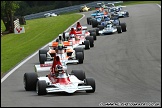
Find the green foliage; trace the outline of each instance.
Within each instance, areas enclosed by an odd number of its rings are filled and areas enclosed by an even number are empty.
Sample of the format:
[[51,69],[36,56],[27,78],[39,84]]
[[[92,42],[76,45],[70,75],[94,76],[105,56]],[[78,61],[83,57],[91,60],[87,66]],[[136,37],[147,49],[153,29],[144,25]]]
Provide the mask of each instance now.
[[4,24],[2,20],[1,21],[1,28],[3,33],[5,30],[6,29]]

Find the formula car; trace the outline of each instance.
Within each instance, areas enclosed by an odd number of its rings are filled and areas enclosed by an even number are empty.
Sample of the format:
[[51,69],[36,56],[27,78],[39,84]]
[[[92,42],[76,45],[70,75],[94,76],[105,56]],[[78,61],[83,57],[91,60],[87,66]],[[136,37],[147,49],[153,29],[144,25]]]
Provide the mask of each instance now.
[[[85,50],[86,49],[90,49],[88,45],[85,44],[88,44],[89,43],[90,47],[94,47],[94,40],[97,40],[96,35],[96,33],[94,32],[89,32],[83,29],[83,27],[84,27],[86,26],[81,26],[80,22],[77,22],[76,28],[74,27],[71,28],[70,31],[66,32],[64,32],[64,36],[62,36],[66,39],[65,40],[71,41],[75,41],[72,43],[79,45],[85,45]],[[89,42],[85,42],[85,41],[89,41]],[[76,42],[77,39],[78,42]],[[73,35],[75,36],[72,36]]]
[[59,16],[55,13],[49,12],[51,13],[46,13],[45,12],[44,17],[50,17]]
[[127,10],[123,10],[123,11],[119,8],[114,7],[109,9],[109,13],[113,14],[117,14],[119,18],[124,17],[129,17],[129,12]]
[[77,48],[77,47],[73,49],[73,47],[70,47],[68,43],[62,41],[62,36],[59,36],[59,38],[58,42],[53,42],[52,46],[49,46],[49,50],[45,50],[43,49],[39,50],[39,60],[40,64],[44,64],[48,61],[52,63],[52,61],[54,57],[55,54],[61,58],[61,62],[65,62],[67,64],[75,63],[79,63],[79,64],[83,63],[84,57],[84,49],[80,47]]
[[42,65],[42,70],[47,71],[47,69],[43,69],[49,66],[48,71],[51,72],[45,76],[38,76],[38,71],[31,73],[25,73],[23,78],[24,86],[25,90],[28,91],[37,91],[35,92],[39,95],[45,95],[49,93],[62,92],[70,93],[71,94],[76,92],[77,91],[85,91],[88,93],[94,93],[96,88],[95,84],[95,80],[92,78],[86,78],[85,73],[83,70],[72,70],[70,75],[67,71],[67,66],[62,64],[60,61],[59,56],[55,56],[52,65],[50,64]]
[[91,10],[91,8],[86,6],[86,5],[82,6],[81,6],[79,10],[79,12],[87,12]]
[[120,33],[125,32],[127,31],[126,27],[126,23],[120,23],[120,25],[115,25],[117,26],[113,25],[114,24],[110,21],[109,20],[105,27],[101,25],[102,26],[98,26],[104,28],[101,30],[99,30],[99,34],[102,35],[103,34],[104,35],[111,34],[116,32]]

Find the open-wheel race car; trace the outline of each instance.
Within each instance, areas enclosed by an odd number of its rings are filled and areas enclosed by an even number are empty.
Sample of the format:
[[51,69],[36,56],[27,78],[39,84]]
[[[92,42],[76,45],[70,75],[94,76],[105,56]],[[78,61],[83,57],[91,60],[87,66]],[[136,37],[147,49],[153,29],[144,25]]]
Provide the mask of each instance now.
[[107,25],[102,26],[104,25],[100,25],[98,26],[100,30],[98,31],[100,35],[104,35],[111,34],[118,32],[119,33],[126,32],[127,31],[126,24],[127,23],[120,23],[120,25],[115,25],[110,21],[109,21],[105,24]]
[[54,56],[55,55],[59,56],[61,60],[61,62],[65,62],[67,64],[76,63],[80,64],[83,63],[84,57],[84,49],[81,47],[77,47],[73,48],[70,44],[70,43],[62,41],[62,36],[59,36],[59,40],[58,38],[57,42],[53,42],[52,45],[50,45],[48,50],[44,49],[40,49],[39,52],[39,60],[40,64],[52,63]]
[[[23,77],[24,87],[26,91],[37,91],[35,92],[39,95],[45,95],[49,93],[62,92],[70,93],[74,93],[77,91],[85,91],[88,93],[94,93],[96,88],[95,81],[93,78],[86,78],[85,72],[82,70],[72,70],[70,74],[68,74],[67,69],[67,67],[65,63],[64,64],[60,62],[60,57],[55,55],[52,65],[50,64],[42,64],[42,68],[43,70],[46,71],[50,71],[48,72],[50,73],[44,76],[38,76],[38,73],[39,71],[31,73],[25,73]],[[48,70],[46,67],[50,67]],[[43,69],[44,68],[46,68],[47,69]]]

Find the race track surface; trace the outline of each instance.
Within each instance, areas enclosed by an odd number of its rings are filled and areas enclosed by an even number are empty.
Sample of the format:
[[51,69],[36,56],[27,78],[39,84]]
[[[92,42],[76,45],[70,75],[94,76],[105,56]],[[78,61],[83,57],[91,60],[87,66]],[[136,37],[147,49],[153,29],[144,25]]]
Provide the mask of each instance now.
[[[123,32],[121,35],[117,33],[112,35],[98,36],[95,42],[95,46],[89,50],[84,50],[85,56],[84,63],[76,65],[68,65],[68,72],[70,73],[72,69],[81,69],[85,71],[87,77],[94,77],[96,84],[96,89],[95,93],[77,92],[73,94],[62,93],[58,93],[48,94],[44,96],[38,96],[35,91],[25,91],[23,84],[23,77],[24,73],[29,72],[34,72],[34,65],[38,63],[38,54],[36,55],[19,68],[5,80],[1,84],[1,106],[4,107],[97,107],[100,105],[105,106],[110,102],[115,102],[119,103],[126,102],[138,102],[140,103],[145,102],[149,103],[152,102],[157,105],[161,105],[161,9],[155,4],[142,4],[136,5],[128,6],[124,9],[129,11],[130,17],[126,18],[120,18],[121,22],[126,22],[127,26],[127,32]],[[87,25],[86,18],[89,17],[92,12],[82,12],[86,15],[81,21],[82,25],[88,26],[88,29],[92,29],[91,25]],[[46,75],[48,73],[41,73],[42,75]]]

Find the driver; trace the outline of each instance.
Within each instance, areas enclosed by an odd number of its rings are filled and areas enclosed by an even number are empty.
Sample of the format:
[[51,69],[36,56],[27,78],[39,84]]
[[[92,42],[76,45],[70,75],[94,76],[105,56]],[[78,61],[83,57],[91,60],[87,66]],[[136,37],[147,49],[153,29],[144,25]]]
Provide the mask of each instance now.
[[75,32],[74,28],[71,28],[69,35],[70,39],[73,38],[75,38],[75,40],[79,40],[76,35],[76,30]]
[[59,64],[57,66],[56,64],[55,71],[55,76],[57,77],[59,74],[59,72],[63,72],[63,66]]
[[76,29],[77,31],[81,31],[82,30],[82,26],[81,26],[80,22],[77,22]]

